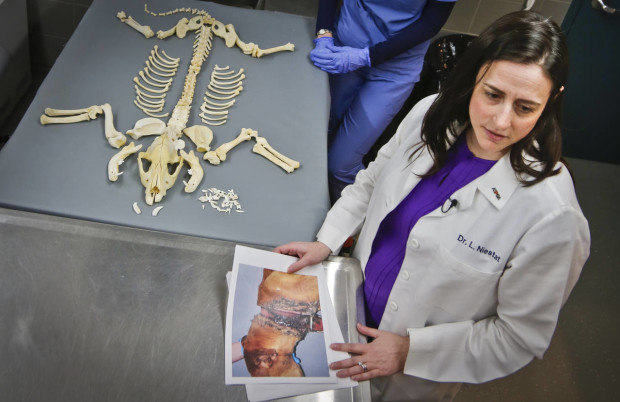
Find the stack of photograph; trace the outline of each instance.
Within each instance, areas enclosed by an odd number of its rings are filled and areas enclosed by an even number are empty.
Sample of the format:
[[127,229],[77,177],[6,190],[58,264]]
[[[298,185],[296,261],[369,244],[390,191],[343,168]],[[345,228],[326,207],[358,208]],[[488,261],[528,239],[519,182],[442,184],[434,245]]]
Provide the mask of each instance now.
[[319,265],[307,267],[294,274],[286,273],[287,268],[297,259],[289,256],[237,245],[229,281],[229,292],[226,323],[226,385],[245,384],[249,401],[260,401],[355,386],[357,382],[336,377],[335,372],[329,369],[329,363],[349,357],[346,353],[331,350],[329,344],[344,342],[328,290],[324,269]]

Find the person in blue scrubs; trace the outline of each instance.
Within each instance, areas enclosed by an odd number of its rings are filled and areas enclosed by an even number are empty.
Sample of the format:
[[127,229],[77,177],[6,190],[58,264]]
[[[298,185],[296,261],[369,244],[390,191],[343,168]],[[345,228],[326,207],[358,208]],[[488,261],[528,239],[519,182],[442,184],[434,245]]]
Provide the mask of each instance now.
[[316,66],[329,73],[331,98],[331,107],[328,131],[329,145],[328,164],[330,195],[333,204],[339,197],[342,189],[353,182],[358,171],[364,169],[363,158],[403,105],[419,78],[430,39],[437,34],[448,18],[456,0],[343,0],[338,10],[338,0],[320,0],[316,26],[318,35],[310,58]]

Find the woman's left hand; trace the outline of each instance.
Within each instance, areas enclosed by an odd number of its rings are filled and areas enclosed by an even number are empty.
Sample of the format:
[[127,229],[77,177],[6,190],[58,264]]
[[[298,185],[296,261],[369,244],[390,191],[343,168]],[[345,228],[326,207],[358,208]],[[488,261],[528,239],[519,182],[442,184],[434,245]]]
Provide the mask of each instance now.
[[[347,352],[355,356],[330,364],[330,369],[339,370],[336,375],[341,378],[349,377],[353,380],[358,381],[363,381],[382,376],[388,376],[398,372],[403,372],[409,349],[409,336],[403,336],[388,332],[364,326],[358,323],[357,328],[360,334],[376,338],[371,343],[365,344],[358,344],[346,343],[332,344],[331,347],[334,350]],[[365,372],[359,361],[366,365],[367,371]]]

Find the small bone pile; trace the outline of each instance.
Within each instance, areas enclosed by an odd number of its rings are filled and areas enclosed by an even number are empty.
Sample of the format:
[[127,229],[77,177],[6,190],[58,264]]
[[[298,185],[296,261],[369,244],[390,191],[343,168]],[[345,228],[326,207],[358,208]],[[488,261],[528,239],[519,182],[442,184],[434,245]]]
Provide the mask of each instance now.
[[270,146],[270,145],[264,137],[259,137],[257,131],[250,129],[242,128],[241,133],[233,140],[220,146],[214,151],[206,152],[203,158],[212,164],[217,165],[226,160],[227,153],[242,142],[247,141],[254,138],[256,142],[252,151],[262,156],[283,169],[288,173],[292,172],[300,166],[300,163],[283,155]]
[[227,109],[233,106],[235,102],[235,98],[243,89],[242,82],[245,77],[243,67],[237,72],[230,70],[228,66],[224,67],[215,66],[211,74],[210,82],[208,85],[208,89],[205,93],[204,101],[199,109],[203,112],[199,114],[203,123],[214,126],[219,125],[224,125],[227,121],[228,113]]
[[236,212],[245,212],[241,209],[241,205],[238,201],[238,195],[231,189],[225,192],[216,188],[208,188],[210,189],[201,191],[205,194],[198,199],[204,203],[209,203],[211,207],[221,212],[230,213],[234,207]]
[[179,67],[180,59],[170,57],[162,50],[160,55],[157,44],[155,45],[146,61],[146,67],[138,73],[139,77],[133,78],[136,97],[134,100],[134,104],[149,116],[156,118],[168,117],[169,113],[155,114],[163,110],[165,103],[165,97],[172,83],[174,77]]

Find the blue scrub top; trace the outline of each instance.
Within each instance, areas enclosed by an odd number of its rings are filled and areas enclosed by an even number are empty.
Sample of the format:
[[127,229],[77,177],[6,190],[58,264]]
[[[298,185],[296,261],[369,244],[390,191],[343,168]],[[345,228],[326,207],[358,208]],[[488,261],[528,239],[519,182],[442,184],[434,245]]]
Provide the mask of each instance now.
[[[428,0],[344,0],[336,26],[336,35],[340,44],[358,48],[364,48],[385,41],[419,19]],[[428,40],[404,53],[401,57],[418,56],[425,53],[428,45]],[[441,1],[454,2],[457,0],[438,0]]]

